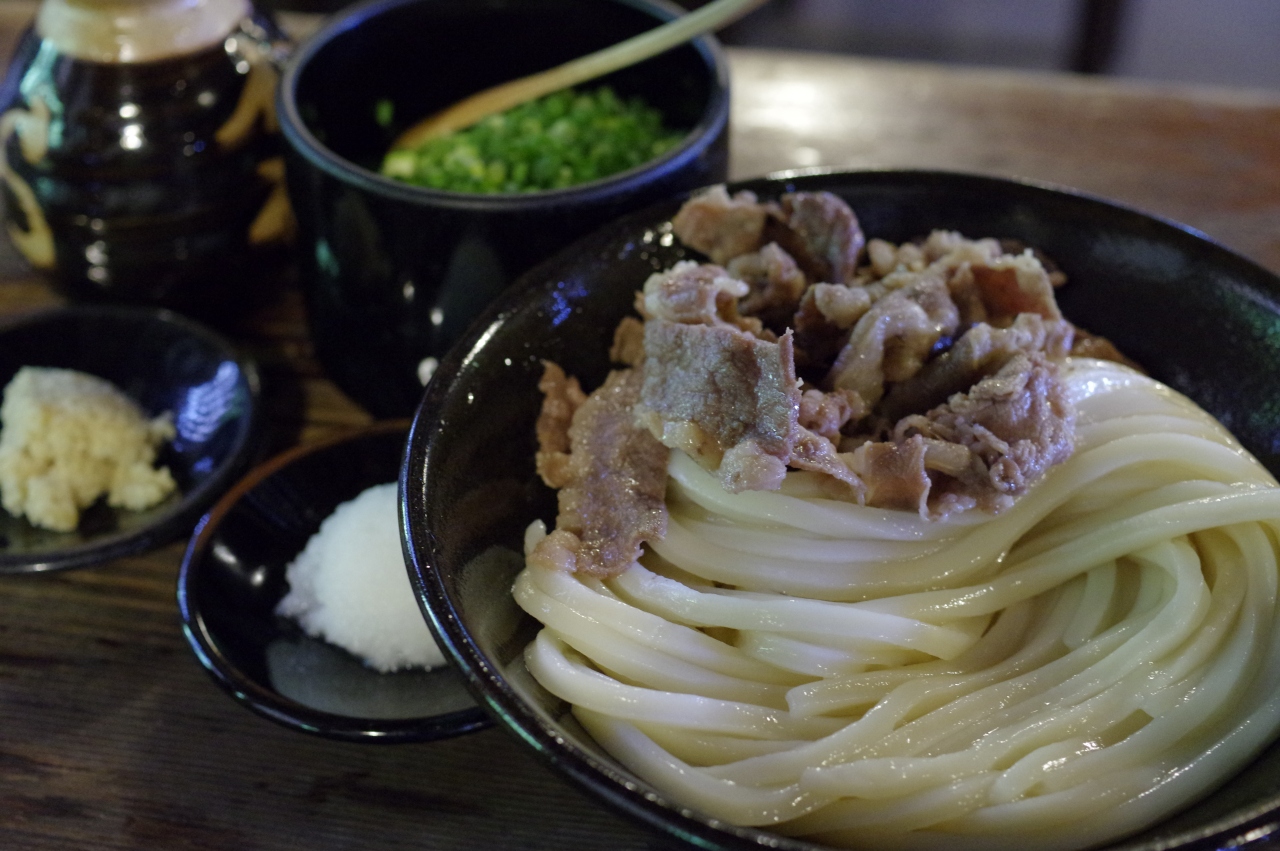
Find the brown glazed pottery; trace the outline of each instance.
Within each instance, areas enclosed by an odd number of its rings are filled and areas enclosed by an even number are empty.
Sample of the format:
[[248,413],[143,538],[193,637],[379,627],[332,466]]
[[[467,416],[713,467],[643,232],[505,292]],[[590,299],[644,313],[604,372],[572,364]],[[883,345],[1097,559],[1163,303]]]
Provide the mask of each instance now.
[[8,236],[35,269],[48,274],[62,292],[72,299],[158,304],[214,319],[234,314],[275,274],[292,221],[283,187],[272,98],[277,77],[273,61],[284,43],[267,19],[257,14],[249,0],[46,0],[19,45],[0,91],[0,171]]

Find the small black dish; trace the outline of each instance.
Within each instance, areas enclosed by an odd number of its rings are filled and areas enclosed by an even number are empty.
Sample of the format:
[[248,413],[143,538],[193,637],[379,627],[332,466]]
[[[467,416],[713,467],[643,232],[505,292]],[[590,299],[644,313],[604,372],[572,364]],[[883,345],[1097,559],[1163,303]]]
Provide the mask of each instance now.
[[260,380],[255,364],[237,353],[230,343],[202,325],[162,309],[82,305],[35,312],[0,323],[0,386],[6,385],[23,365],[74,369],[109,380],[140,405],[148,417],[171,411],[177,435],[158,455],[158,463],[169,466],[179,492],[153,508],[142,511],[116,510],[99,501],[82,513],[80,525],[74,532],[55,532],[35,527],[0,510],[0,574],[36,572],[88,566],[150,549],[176,537],[189,534],[200,515],[247,466],[255,448]]
[[337,506],[371,486],[397,480],[407,429],[407,422],[392,420],[325,443],[298,447],[257,466],[239,482],[206,514],[189,545],[178,576],[177,597],[186,638],[201,664],[233,698],[259,714],[291,728],[345,741],[388,743],[428,741],[482,729],[492,723],[468,693],[453,667],[382,674],[366,667],[349,653],[305,634],[295,623],[275,614],[276,605],[288,589],[285,568]]
[[[455,379],[429,384],[410,433],[401,485],[410,573],[439,640],[489,710],[555,769],[641,823],[705,849],[819,851],[814,843],[726,823],[682,804],[626,770],[610,757],[525,670],[521,654],[538,626],[515,606],[509,589],[522,565],[523,532],[532,519],[555,520],[557,499],[537,478],[533,460],[543,358],[552,359],[593,389],[606,374],[612,331],[649,274],[685,258],[688,250],[665,238],[680,200],[671,200],[608,225],[524,276],[490,308],[440,366]],[[1280,278],[1187,228],[1081,194],[1024,182],[940,172],[886,171],[785,175],[734,185],[770,199],[789,191],[832,191],[851,203],[867,235],[901,242],[946,227],[974,236],[1009,237],[1041,249],[1067,273],[1069,283],[1057,295],[1067,318],[1110,339],[1159,379],[1184,392],[1221,421],[1275,474],[1280,468],[1280,327]],[[1214,793],[1151,829],[1110,846],[1115,851],[1198,851],[1273,842],[1280,836],[1280,748],[1277,742]]]
[[[409,417],[421,396],[424,358],[440,358],[490,300],[528,268],[609,220],[672,195],[725,178],[728,159],[729,80],[727,62],[713,37],[705,36],[591,84],[611,84],[621,97],[639,96],[663,113],[669,126],[688,130],[683,141],[667,153],[627,171],[577,186],[535,193],[486,195],[435,190],[384,178],[377,169],[395,137],[413,122],[486,87],[558,65],[654,27],[683,11],[666,0],[371,0],[341,12],[293,53],[281,81],[276,104],[286,148],[287,183],[299,226],[298,261],[312,335],[325,370],[346,393],[379,417]],[[388,103],[394,118],[383,121]]]

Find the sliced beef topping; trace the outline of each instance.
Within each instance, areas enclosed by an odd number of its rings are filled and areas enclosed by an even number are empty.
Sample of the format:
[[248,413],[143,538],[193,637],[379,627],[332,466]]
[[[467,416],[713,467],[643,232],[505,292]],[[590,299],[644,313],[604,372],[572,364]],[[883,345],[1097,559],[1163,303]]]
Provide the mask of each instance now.
[[748,285],[729,276],[725,269],[716,265],[682,261],[665,271],[653,274],[645,282],[642,296],[644,312],[647,317],[674,322],[712,325],[727,321],[732,324],[738,319],[737,300],[749,292]]
[[538,473],[548,486],[554,488],[561,488],[570,481],[567,469],[570,445],[569,430],[574,415],[586,399],[577,379],[566,375],[558,365],[550,361],[543,361],[544,371],[537,388],[543,393],[543,401],[536,424],[536,432],[539,448],[535,458]]
[[933,230],[920,246],[926,262],[932,264],[944,259],[953,268],[963,262],[983,263],[992,261],[1004,254],[1003,248],[998,240],[992,238],[970,239],[955,230]]
[[[645,430],[635,425],[633,407],[639,398],[644,379],[638,370],[612,371],[603,385],[576,407],[567,430],[568,452],[555,448],[564,445],[559,430],[547,429],[548,440],[539,454],[539,472],[544,468],[543,455],[560,459],[546,465],[557,473],[547,484],[559,488],[557,530],[538,544],[530,558],[549,565],[584,571],[595,576],[608,576],[623,571],[640,556],[642,541],[660,539],[666,530],[665,492],[668,451]],[[557,365],[547,363],[542,385],[553,391],[577,382],[567,378]],[[544,416],[549,403],[554,410],[546,419],[559,423],[561,402],[566,394],[545,395]]]
[[1005,509],[1051,466],[1068,458],[1073,450],[1074,418],[1054,363],[1037,352],[1013,354],[999,371],[978,381],[967,393],[961,393],[926,414],[906,417],[895,427],[891,441],[864,441],[849,457],[849,467],[866,487],[865,503],[877,507],[918,511],[925,517],[937,518],[977,506],[992,513]]
[[835,446],[830,440],[807,429],[801,428],[800,437],[795,443],[790,463],[792,467],[803,470],[824,473],[848,487],[847,499],[863,504],[867,502],[867,488],[861,477],[850,468],[849,456],[838,453]]
[[913,412],[927,411],[943,403],[954,394],[964,392],[985,376],[994,373],[1016,353],[1040,352],[1055,360],[1064,359],[1071,345],[1073,327],[1064,320],[1046,321],[1036,314],[1021,314],[1008,328],[998,328],[985,324],[975,325],[963,334],[950,349],[931,360],[913,377],[892,387],[879,407],[879,412],[887,419],[894,422]]
[[736,493],[752,490],[776,490],[780,488],[785,478],[788,463],[776,455],[766,451],[757,439],[745,438],[734,445],[725,452],[717,469],[721,484],[727,492]]
[[856,393],[845,390],[837,390],[829,393],[810,388],[802,392],[798,414],[798,421],[800,426],[835,443],[839,442],[841,429],[851,422],[855,423],[866,417],[870,411],[863,400]]
[[885,383],[907,380],[919,370],[940,338],[955,331],[960,318],[943,282],[936,277],[922,276],[912,284],[892,292],[875,302],[864,316],[858,320],[847,343],[836,359],[825,381],[828,387],[854,391],[869,405],[874,406],[884,394]]
[[634,367],[642,366],[644,361],[644,323],[635,317],[628,316],[623,318],[615,329],[609,356],[611,362]]
[[1018,255],[1004,255],[990,263],[973,265],[972,270],[976,286],[988,311],[989,321],[1002,325],[1021,314],[1037,314],[1047,320],[1060,320],[1062,316],[1055,299],[1049,274],[1033,253],[1028,251]]
[[810,286],[803,295],[793,320],[793,325],[796,335],[797,363],[806,375],[818,380],[827,374],[838,355],[848,342],[850,329],[870,310],[875,292],[864,286],[847,286],[839,284],[818,283]]
[[923,439],[917,438],[900,443],[880,442],[863,443],[852,455],[852,465],[866,485],[867,503],[876,507],[913,511],[921,511],[924,507],[932,483],[924,466],[925,446]]
[[906,417],[895,426],[894,439],[900,442],[916,435],[966,447],[978,462],[972,465],[970,471],[956,478],[952,491],[971,495],[984,510],[999,511],[1021,494],[1051,466],[1066,460],[1074,449],[1074,412],[1068,401],[1056,364],[1038,352],[1014,354],[996,373],[980,380],[966,393],[953,396],[947,403],[924,414]]
[[1140,372],[1146,372],[1141,366],[1126,356],[1107,338],[1084,331],[1076,327],[1070,351],[1070,356],[1106,360],[1122,364]]
[[[963,446],[914,435],[898,442],[877,441],[865,443],[852,453],[850,465],[864,481],[867,489],[866,503],[876,507],[917,511],[923,516],[942,516],[959,506],[954,499],[941,505],[932,474],[940,474],[945,477],[961,476],[968,472],[972,461],[972,454]],[[971,507],[974,502],[971,498],[966,507]]]
[[[739,452],[771,456],[786,464],[797,433],[797,415],[800,399],[790,332],[775,342],[764,341],[728,326],[688,325],[659,320],[646,322],[644,385],[637,417],[665,446],[682,449],[709,469],[718,470],[726,453],[743,442],[749,445]],[[742,481],[727,472],[721,477],[731,490],[742,490]]]
[[723,265],[735,257],[755,251],[764,243],[763,234],[770,207],[759,203],[753,192],[741,191],[730,197],[724,185],[716,185],[686,201],[672,221],[674,233],[684,244],[706,255],[715,263]]
[[[618,325],[609,357],[633,368],[615,373],[590,398],[554,364],[548,364],[540,385],[546,397],[538,425],[538,470],[549,485],[560,488],[558,529],[535,545],[530,560],[605,576],[626,568],[638,556],[642,542],[663,535],[666,515],[663,505],[668,447],[684,451],[717,476],[728,492],[779,489],[789,468],[821,473],[835,497],[881,508],[911,510],[933,518],[973,508],[999,512],[1074,449],[1074,419],[1056,366],[1073,350],[1074,327],[1061,317],[1052,292],[1063,276],[1031,250],[940,230],[915,243],[865,242],[855,215],[839,197],[825,193],[793,193],[770,205],[745,192],[730,197],[722,185],[689,200],[673,220],[676,235],[716,263],[682,262],[648,279],[635,304],[644,322],[631,318]],[[1086,337],[1075,352],[1108,358],[1115,351],[1104,340]],[[801,391],[797,365],[812,385]]]
[[918,272],[923,270],[928,262],[923,248],[915,243],[907,243],[897,246],[882,239],[872,239],[867,242],[866,250],[869,267],[865,274],[872,278],[881,278],[897,270]]
[[843,330],[852,328],[870,308],[874,297],[880,295],[865,287],[819,283],[812,286],[805,295],[806,300],[811,299],[813,307],[825,320],[838,329]]
[[943,251],[933,262],[933,266],[949,271],[948,285],[965,325],[986,322],[999,326],[1007,325],[1019,314],[1034,313],[1047,320],[1062,319],[1053,292],[1053,277],[1034,253],[1028,250],[1016,255],[1003,254],[999,243],[993,239],[970,241],[950,232],[937,231],[925,242],[927,257]]
[[855,214],[842,199],[828,192],[801,192],[783,195],[777,208],[772,211],[764,231],[765,239],[776,242],[793,257],[810,280],[815,282],[848,283],[853,281],[859,255],[866,242]]
[[794,259],[775,243],[769,243],[758,251],[738,256],[728,263],[728,274],[748,284],[750,291],[739,304],[740,313],[759,317],[766,326],[785,330],[795,314],[808,283]]

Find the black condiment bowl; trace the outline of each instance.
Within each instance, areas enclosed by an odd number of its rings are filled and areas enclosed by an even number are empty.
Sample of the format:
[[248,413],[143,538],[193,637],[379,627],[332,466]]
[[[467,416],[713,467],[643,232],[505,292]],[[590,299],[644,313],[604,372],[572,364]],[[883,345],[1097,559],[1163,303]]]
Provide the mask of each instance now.
[[10,318],[0,324],[0,388],[6,385],[23,365],[74,369],[109,380],[136,402],[149,418],[170,411],[177,434],[160,452],[156,462],[169,467],[179,491],[149,510],[137,511],[110,508],[102,499],[82,512],[78,529],[67,533],[44,530],[0,510],[0,574],[47,571],[88,566],[147,550],[189,533],[204,510],[247,468],[257,447],[260,381],[256,365],[221,336],[202,325],[166,310],[134,307],[83,305],[43,310]]
[[[287,148],[287,181],[300,228],[298,255],[313,337],[324,368],[340,387],[378,416],[409,416],[421,395],[424,358],[440,358],[490,300],[521,272],[604,222],[668,196],[724,178],[727,168],[728,70],[716,41],[707,36],[601,80],[625,96],[638,95],[665,114],[669,125],[689,130],[683,142],[666,154],[626,172],[571,188],[526,194],[483,195],[431,190],[381,177],[380,160],[398,133],[417,120],[480,89],[553,66],[651,28],[680,11],[666,0],[374,0],[345,11],[298,49],[282,77],[277,107]],[[378,119],[381,104],[389,102],[396,120],[384,126]]]
[[[560,772],[643,824],[706,849],[773,849],[813,851],[815,844],[718,821],[675,800],[621,767],[574,722],[565,705],[540,688],[524,670],[521,654],[537,627],[510,598],[511,581],[522,565],[522,536],[531,519],[555,520],[556,498],[537,478],[533,461],[542,358],[551,358],[592,389],[605,378],[612,328],[632,310],[634,295],[649,274],[687,256],[685,248],[659,239],[679,203],[673,200],[614,222],[531,272],[489,309],[441,365],[455,379],[428,386],[410,433],[401,485],[409,567],[429,623],[484,707]],[[888,171],[786,175],[739,184],[768,198],[793,190],[831,190],[852,203],[867,234],[901,242],[940,228],[1020,240],[1045,251],[1069,275],[1058,301],[1069,319],[1110,339],[1159,378],[1189,395],[1232,430],[1273,473],[1280,472],[1280,410],[1271,402],[1280,395],[1280,278],[1189,229],[1084,195],[1023,182],[948,173]],[[1275,745],[1212,795],[1143,833],[1109,847],[1131,851],[1236,847],[1280,839],[1280,745]]]
[[408,423],[391,420],[328,441],[296,447],[255,467],[214,505],[191,538],[180,569],[177,592],[184,633],[193,652],[217,684],[242,705],[289,728],[344,741],[391,744],[439,739],[487,727],[490,721],[470,697],[459,675],[450,667],[377,673],[343,650],[306,635],[298,625],[274,612],[288,588],[285,569],[335,508],[372,486],[397,480]]

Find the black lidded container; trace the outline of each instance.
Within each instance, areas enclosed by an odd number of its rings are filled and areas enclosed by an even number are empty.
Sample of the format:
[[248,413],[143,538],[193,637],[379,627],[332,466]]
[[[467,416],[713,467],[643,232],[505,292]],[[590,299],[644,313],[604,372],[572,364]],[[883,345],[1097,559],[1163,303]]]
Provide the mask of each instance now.
[[283,40],[268,19],[256,14],[249,0],[214,0],[199,4],[168,0],[103,5],[87,0],[45,0],[32,26],[23,34],[0,90],[0,163],[6,230],[15,247],[66,296],[74,300],[160,305],[222,323],[243,312],[280,278],[292,221],[284,188],[273,97]]

